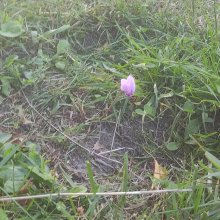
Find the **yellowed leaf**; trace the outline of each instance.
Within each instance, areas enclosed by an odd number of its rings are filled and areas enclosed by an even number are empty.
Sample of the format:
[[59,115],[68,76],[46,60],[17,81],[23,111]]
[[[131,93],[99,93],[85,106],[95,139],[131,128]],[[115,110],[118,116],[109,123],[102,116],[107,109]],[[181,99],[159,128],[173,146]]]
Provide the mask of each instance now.
[[161,102],[160,104],[163,106],[168,107],[166,108],[170,108],[170,106],[166,105],[166,104]]
[[[155,160],[155,164],[154,175],[154,181],[160,179],[162,179],[166,178],[166,169],[162,167],[158,164],[157,160]],[[154,184],[152,184],[151,189],[154,189]],[[158,186],[158,184],[155,185]]]

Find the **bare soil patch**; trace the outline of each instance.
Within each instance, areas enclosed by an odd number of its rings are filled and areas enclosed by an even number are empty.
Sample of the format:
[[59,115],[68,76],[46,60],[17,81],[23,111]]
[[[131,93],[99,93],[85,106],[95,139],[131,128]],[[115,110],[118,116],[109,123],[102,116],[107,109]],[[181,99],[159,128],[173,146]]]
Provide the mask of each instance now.
[[[40,144],[42,150],[42,154],[51,160],[50,167],[60,172],[57,165],[60,164],[72,177],[73,181],[86,184],[88,183],[86,161],[90,161],[94,176],[98,179],[102,179],[108,176],[112,176],[123,171],[123,154],[128,151],[129,159],[129,163],[130,171],[135,170],[133,177],[134,181],[143,182],[146,180],[146,173],[153,174],[154,168],[154,160],[148,152],[152,153],[161,165],[169,169],[171,165],[176,163],[171,156],[166,154],[166,148],[163,143],[168,140],[168,132],[173,120],[172,116],[168,111],[162,116],[152,121],[146,118],[142,128],[141,117],[136,117],[132,119],[130,110],[126,111],[123,120],[119,124],[114,116],[109,120],[91,124],[91,119],[81,123],[81,116],[80,111],[75,111],[70,119],[71,107],[65,106],[61,107],[53,116],[48,109],[40,113],[45,117],[54,125],[89,150],[91,154],[86,153],[75,144],[72,143],[57,132],[46,123],[42,118],[35,114],[22,96],[22,94],[17,102],[12,103],[10,99],[6,99],[0,106],[1,126],[1,131],[17,132],[28,137],[28,139]],[[24,124],[21,122],[16,128],[14,124],[19,121],[18,106],[23,103],[24,114],[27,119],[34,123]],[[94,113],[90,111],[88,115],[92,116],[97,113],[97,109],[94,109]],[[81,128],[75,130],[73,128],[82,126]],[[104,156],[105,158],[98,157],[97,154]]]

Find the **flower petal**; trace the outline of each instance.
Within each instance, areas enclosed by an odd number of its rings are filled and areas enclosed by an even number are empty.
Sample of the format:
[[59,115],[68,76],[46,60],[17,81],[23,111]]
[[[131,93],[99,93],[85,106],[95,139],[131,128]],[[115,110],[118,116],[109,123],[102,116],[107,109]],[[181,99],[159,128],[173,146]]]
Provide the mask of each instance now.
[[129,85],[127,84],[122,84],[121,86],[121,90],[125,92],[126,95],[129,95],[130,93],[129,89]]
[[131,95],[133,95],[135,91],[135,80],[134,79],[130,74],[127,79],[129,86],[130,87]]
[[127,79],[121,79],[121,84],[123,84],[127,83]]

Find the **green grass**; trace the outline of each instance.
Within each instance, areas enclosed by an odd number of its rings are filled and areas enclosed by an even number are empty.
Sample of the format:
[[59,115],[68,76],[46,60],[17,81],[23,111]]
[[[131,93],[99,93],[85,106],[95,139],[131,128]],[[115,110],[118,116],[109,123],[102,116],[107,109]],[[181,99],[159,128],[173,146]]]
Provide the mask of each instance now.
[[[11,203],[1,203],[0,215],[6,215],[5,219],[76,219],[82,214],[77,208],[84,208],[84,219],[129,219],[132,214],[134,219],[219,219],[219,172],[220,166],[219,155],[219,108],[220,104],[219,43],[219,6],[218,1],[193,0],[135,1],[116,0],[112,1],[61,0],[45,1],[19,0],[2,0],[0,4],[0,25],[4,23],[0,32],[0,101],[1,105],[0,144],[0,182],[1,196],[7,195],[16,196],[28,179],[32,178],[32,186],[27,188],[30,195],[60,192],[67,192],[73,190],[97,192],[150,189],[153,178],[153,172],[144,171],[145,182],[135,181],[140,174],[139,169],[152,160],[148,155],[132,167],[131,163],[132,155],[128,154],[122,155],[114,153],[118,158],[124,158],[124,166],[117,169],[118,173],[107,177],[103,174],[102,180],[108,179],[108,184],[104,184],[94,174],[90,164],[96,164],[91,156],[82,151],[88,161],[87,166],[88,178],[80,183],[74,182],[68,172],[61,167],[57,175],[57,158],[50,151],[51,145],[73,147],[78,147],[68,142],[65,137],[52,129],[28,106],[22,92],[26,94],[33,106],[45,117],[66,134],[77,136],[77,141],[88,136],[87,132],[98,120],[120,91],[120,79],[132,74],[136,81],[135,100],[127,100],[124,95],[120,96],[105,121],[113,120],[120,124],[119,114],[123,115],[128,109],[132,112],[129,116],[137,121],[142,119],[143,124],[156,119],[166,117],[172,122],[168,130],[168,136],[162,145],[158,146],[150,132],[146,134],[147,147],[137,143],[156,158],[165,157],[174,162],[175,166],[166,165],[168,172],[167,178],[159,180],[162,188],[192,188],[193,192],[159,195],[150,197],[143,195],[123,197],[104,197],[94,196],[71,198],[46,198],[32,201],[26,206],[15,201]],[[57,113],[72,111],[77,113],[77,123],[68,125],[64,118],[60,119]],[[14,133],[19,133],[29,141],[34,133],[40,136],[30,142],[22,143],[12,141],[16,138]],[[48,143],[48,156],[40,154],[39,147]],[[12,31],[5,33],[4,24],[9,29],[15,26]],[[30,126],[30,130],[21,130],[22,125]],[[55,164],[48,166],[47,159]],[[83,113],[86,118],[82,123]],[[75,188],[77,184],[81,188]]]

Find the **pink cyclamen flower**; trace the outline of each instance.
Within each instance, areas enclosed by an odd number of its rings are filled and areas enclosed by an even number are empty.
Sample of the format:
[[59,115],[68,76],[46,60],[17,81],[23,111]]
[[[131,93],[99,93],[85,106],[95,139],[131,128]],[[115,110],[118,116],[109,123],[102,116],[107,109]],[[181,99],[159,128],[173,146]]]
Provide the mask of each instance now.
[[124,91],[127,96],[132,96],[134,94],[135,90],[135,81],[134,79],[130,74],[127,79],[121,79],[121,90]]

